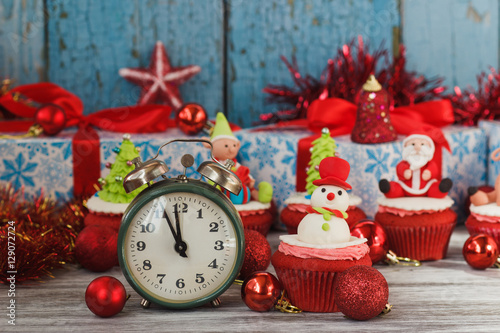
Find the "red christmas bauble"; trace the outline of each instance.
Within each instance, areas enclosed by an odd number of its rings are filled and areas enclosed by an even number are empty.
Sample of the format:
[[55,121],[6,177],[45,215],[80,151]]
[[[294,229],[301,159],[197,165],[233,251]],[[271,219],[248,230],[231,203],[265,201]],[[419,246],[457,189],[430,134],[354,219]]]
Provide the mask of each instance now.
[[274,307],[281,295],[283,288],[278,279],[270,273],[266,272],[255,272],[247,277],[243,283],[241,291],[241,295],[244,302],[251,310],[262,312],[268,311]]
[[110,276],[103,276],[93,280],[88,286],[85,293],[85,300],[88,307],[95,315],[102,317],[110,317],[120,312],[123,308],[127,299],[127,297],[125,288],[121,282],[115,278]]
[[65,127],[66,122],[66,118],[64,110],[60,106],[53,104],[47,104],[42,106],[36,111],[35,116],[35,122],[40,125],[43,129],[44,134],[50,136],[55,135],[62,131]]
[[108,226],[96,225],[88,225],[79,234],[75,243],[75,257],[80,264],[87,269],[96,272],[102,272],[107,270],[118,264],[117,248],[118,232],[114,229]]
[[381,225],[373,221],[369,220],[362,220],[361,222],[357,223],[351,231],[351,235],[360,238],[367,238],[367,245],[369,246],[370,250],[369,254],[373,264],[374,264],[386,258],[387,253],[389,249],[389,244],[386,232]]
[[207,114],[205,110],[201,105],[191,103],[184,105],[177,111],[175,121],[180,130],[186,134],[190,135],[194,135],[199,133],[203,128],[207,122]]
[[245,254],[244,261],[242,267],[240,271],[240,279],[244,279],[252,273],[258,271],[262,271],[266,270],[269,266],[272,252],[270,245],[265,236],[257,231],[253,230],[248,230],[244,229],[245,243]]
[[469,237],[464,244],[462,253],[467,263],[472,267],[476,269],[486,269],[493,266],[497,260],[499,255],[499,251],[498,246],[494,238],[488,235],[484,234],[477,234]]
[[361,265],[356,265],[340,273],[334,283],[335,302],[340,311],[345,315],[350,318],[358,320],[368,320],[380,314],[386,306],[388,300],[389,292],[387,281],[381,273],[373,267]]

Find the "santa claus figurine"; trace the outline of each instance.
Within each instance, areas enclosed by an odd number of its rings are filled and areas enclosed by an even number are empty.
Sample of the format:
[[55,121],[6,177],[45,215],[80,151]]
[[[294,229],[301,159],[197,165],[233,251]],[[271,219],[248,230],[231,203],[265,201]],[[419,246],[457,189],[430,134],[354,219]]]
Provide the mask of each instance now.
[[434,142],[429,136],[421,134],[414,134],[407,137],[403,142],[402,160],[396,167],[398,181],[389,181],[385,179],[380,180],[379,185],[379,189],[388,198],[394,198],[408,196],[426,196],[436,198],[444,198],[452,187],[452,181],[448,178],[441,179],[441,161],[437,162],[434,155],[436,151]]

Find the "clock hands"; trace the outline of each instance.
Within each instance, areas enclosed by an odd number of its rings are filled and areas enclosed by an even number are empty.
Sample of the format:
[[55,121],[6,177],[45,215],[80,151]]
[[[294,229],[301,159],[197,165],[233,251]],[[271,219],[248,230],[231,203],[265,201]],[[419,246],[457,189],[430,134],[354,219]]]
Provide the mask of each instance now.
[[175,211],[176,226],[175,230],[171,221],[168,216],[168,215],[165,209],[164,212],[163,216],[166,220],[168,224],[174,238],[175,242],[174,248],[177,253],[181,256],[187,258],[186,249],[187,251],[187,245],[182,239],[180,224],[179,216],[177,211]]

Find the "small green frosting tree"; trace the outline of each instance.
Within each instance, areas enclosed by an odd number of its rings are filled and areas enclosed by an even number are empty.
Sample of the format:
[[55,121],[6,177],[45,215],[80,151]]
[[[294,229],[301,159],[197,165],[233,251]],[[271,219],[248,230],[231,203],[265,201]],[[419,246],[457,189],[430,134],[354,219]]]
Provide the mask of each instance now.
[[311,158],[308,165],[306,183],[306,187],[307,193],[311,195],[317,186],[313,185],[313,181],[320,179],[319,170],[319,165],[322,160],[327,157],[331,157],[335,156],[335,151],[337,147],[335,141],[330,135],[329,128],[323,128],[321,136],[312,142]]
[[135,147],[135,146],[130,140],[130,135],[126,133],[120,146],[113,149],[113,151],[117,154],[114,164],[107,163],[106,167],[110,168],[110,173],[104,178],[99,178],[99,183],[101,184],[102,190],[98,192],[98,196],[104,201],[114,203],[129,203],[147,186],[145,185],[137,189],[130,193],[126,193],[123,184],[123,179],[129,172],[133,171],[135,167],[131,160],[139,156],[140,149]]

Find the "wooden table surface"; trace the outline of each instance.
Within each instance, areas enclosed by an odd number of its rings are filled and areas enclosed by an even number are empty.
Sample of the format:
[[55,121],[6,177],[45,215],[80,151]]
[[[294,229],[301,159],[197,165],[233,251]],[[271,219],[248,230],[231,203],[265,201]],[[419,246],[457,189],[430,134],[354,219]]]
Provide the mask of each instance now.
[[[93,273],[73,265],[55,272],[55,279],[48,278],[42,283],[16,286],[16,327],[8,325],[7,307],[9,301],[6,285],[0,286],[0,301],[1,307],[0,332],[41,332],[45,331],[100,332],[150,331],[173,332],[239,332],[366,331],[372,332],[405,331],[494,332],[500,332],[500,270],[493,268],[482,271],[471,269],[464,260],[461,251],[468,234],[464,227],[460,226],[453,234],[447,259],[435,262],[426,262],[419,268],[379,265],[374,266],[387,278],[390,290],[389,301],[394,307],[390,313],[368,321],[360,322],[348,319],[340,313],[327,314],[313,313],[287,314],[276,311],[260,313],[249,310],[240,298],[240,286],[234,285],[221,297],[222,307],[215,309],[208,306],[190,310],[168,310],[154,306],[145,310],[139,305],[140,297],[127,283],[118,266],[105,273]],[[131,295],[122,312],[114,317],[105,319],[97,317],[88,310],[84,298],[86,287],[94,278],[109,274],[121,280]],[[267,235],[274,252],[277,248],[279,231]],[[271,266],[268,271],[275,272]]]

